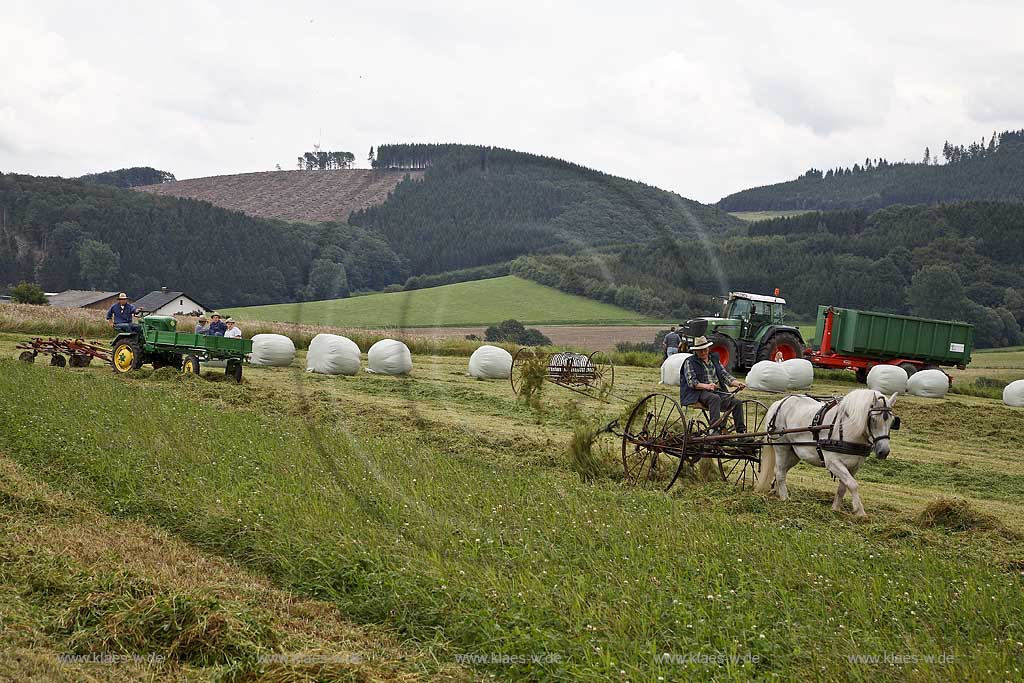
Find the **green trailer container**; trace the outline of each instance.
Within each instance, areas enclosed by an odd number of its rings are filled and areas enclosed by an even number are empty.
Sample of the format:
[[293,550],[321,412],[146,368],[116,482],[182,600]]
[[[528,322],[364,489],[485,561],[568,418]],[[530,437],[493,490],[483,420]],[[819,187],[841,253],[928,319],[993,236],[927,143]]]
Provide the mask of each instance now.
[[932,366],[955,366],[963,368],[970,362],[974,338],[974,327],[968,323],[928,319],[819,305],[816,332],[820,347],[809,354],[813,362],[824,367],[850,367],[867,369],[880,363],[900,365],[911,371]]

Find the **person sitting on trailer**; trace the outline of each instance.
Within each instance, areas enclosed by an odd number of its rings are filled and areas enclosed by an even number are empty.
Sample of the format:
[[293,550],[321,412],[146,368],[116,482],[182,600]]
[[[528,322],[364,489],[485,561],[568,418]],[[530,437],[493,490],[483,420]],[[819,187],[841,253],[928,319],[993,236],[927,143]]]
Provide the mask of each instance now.
[[222,322],[221,317],[218,313],[215,312],[211,314],[211,320],[208,333],[211,336],[224,336],[227,328],[226,324]]
[[223,336],[227,338],[235,338],[242,339],[242,330],[235,325],[235,321],[229,317],[225,322],[226,326],[226,330]]
[[209,325],[205,314],[201,314],[195,327],[194,333],[201,335],[209,335]]
[[109,308],[106,315],[106,319],[110,322],[110,326],[119,332],[141,332],[141,327],[133,321],[133,317],[141,313],[136,307],[128,302],[128,298],[126,292],[120,292],[118,296],[118,301]]
[[[736,379],[725,370],[716,354],[710,354],[712,343],[703,336],[696,338],[690,348],[694,355],[687,358],[681,367],[680,396],[680,403],[684,406],[700,403],[707,409],[712,425],[718,421],[723,410],[732,412],[737,433],[745,432],[746,428],[742,404],[727,391],[727,387],[745,388],[745,384]],[[716,428],[711,431],[716,434],[720,430]]]

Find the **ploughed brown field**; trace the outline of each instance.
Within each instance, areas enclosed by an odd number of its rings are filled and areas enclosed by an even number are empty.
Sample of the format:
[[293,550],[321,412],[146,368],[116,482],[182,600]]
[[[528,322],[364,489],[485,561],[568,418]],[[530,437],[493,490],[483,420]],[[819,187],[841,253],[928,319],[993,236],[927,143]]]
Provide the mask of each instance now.
[[318,171],[282,171],[260,172],[189,179],[155,185],[143,186],[135,189],[151,193],[206,201],[217,206],[261,218],[303,221],[332,221],[345,222],[352,212],[384,202],[397,184],[408,175],[415,179],[422,177],[424,171],[351,169]]
[[[547,326],[541,325],[535,327],[551,339],[556,346],[572,346],[583,349],[606,351],[614,351],[616,342],[651,342],[657,332],[667,329],[667,325],[657,326]],[[467,335],[474,334],[483,339],[485,327],[435,327],[431,328],[409,328],[402,331],[408,335],[441,338],[463,338]]]

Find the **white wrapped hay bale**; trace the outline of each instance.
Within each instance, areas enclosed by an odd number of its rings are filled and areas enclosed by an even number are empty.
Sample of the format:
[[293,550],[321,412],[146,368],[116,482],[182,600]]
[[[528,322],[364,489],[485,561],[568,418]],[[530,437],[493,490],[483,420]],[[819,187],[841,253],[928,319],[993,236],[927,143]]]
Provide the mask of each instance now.
[[253,349],[250,358],[251,365],[261,367],[283,367],[291,365],[295,357],[296,350],[293,342],[289,337],[278,334],[257,334],[252,337]]
[[509,352],[502,348],[490,345],[483,345],[476,349],[470,357],[468,366],[469,376],[486,379],[506,379],[510,377],[513,357]]
[[812,386],[814,378],[814,370],[810,361],[802,358],[794,358],[782,362],[782,366],[788,375],[789,381],[787,387],[788,390],[805,390]]
[[749,388],[759,391],[780,392],[786,392],[790,383],[789,375],[782,363],[767,360],[757,362],[748,373],[745,382]]
[[949,390],[949,379],[943,371],[936,369],[926,369],[915,373],[909,377],[907,384],[907,390],[911,395],[929,398],[943,398]]
[[347,337],[324,333],[315,336],[310,344],[306,360],[307,371],[331,375],[354,375],[358,373],[360,366],[360,350],[357,344]]
[[686,359],[694,354],[686,353],[677,353],[667,357],[661,367],[661,379],[660,383],[664,385],[680,386],[682,365]]
[[405,344],[393,339],[383,339],[372,345],[368,351],[368,372],[387,375],[401,375],[408,374],[412,368],[412,359],[411,352]]
[[891,365],[877,365],[868,372],[866,383],[869,388],[889,396],[895,393],[907,393],[908,375],[903,368]]
[[1024,407],[1024,378],[1010,383],[1004,388],[1003,395],[1003,401],[1007,406],[1016,407]]

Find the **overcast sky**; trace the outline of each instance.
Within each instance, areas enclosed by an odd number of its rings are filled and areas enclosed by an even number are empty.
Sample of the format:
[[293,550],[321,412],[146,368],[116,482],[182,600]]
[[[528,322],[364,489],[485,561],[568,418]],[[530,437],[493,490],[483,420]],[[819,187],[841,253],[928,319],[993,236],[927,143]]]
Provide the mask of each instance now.
[[492,145],[555,156],[710,202],[744,188],[790,179],[810,168],[854,164],[867,156],[918,160],[927,144],[935,151],[946,140],[968,143],[994,131],[1024,126],[1024,2],[770,2],[434,2],[261,2],[69,3],[3,0],[0,12],[0,171],[66,176],[138,165],[155,166],[183,178],[295,167],[295,158],[319,140],[324,149],[352,151],[364,166],[369,146],[389,142],[459,142]]

